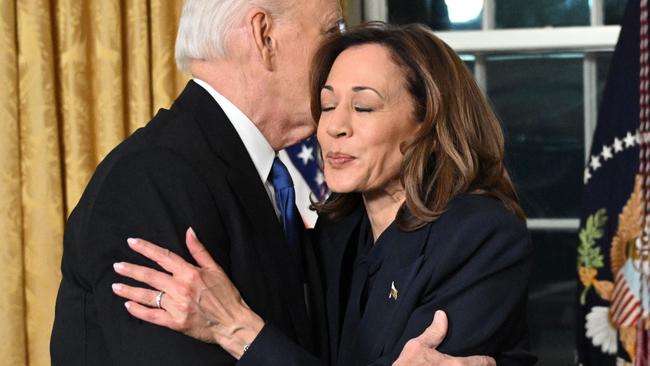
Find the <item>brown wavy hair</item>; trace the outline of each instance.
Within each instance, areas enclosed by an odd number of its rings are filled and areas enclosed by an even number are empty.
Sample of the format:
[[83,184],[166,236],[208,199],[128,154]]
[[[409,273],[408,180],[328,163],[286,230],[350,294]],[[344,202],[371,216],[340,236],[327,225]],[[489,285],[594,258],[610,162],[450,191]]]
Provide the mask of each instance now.
[[[512,182],[504,165],[504,138],[499,121],[469,71],[456,53],[427,27],[419,24],[398,26],[377,22],[362,25],[326,39],[317,50],[312,63],[310,88],[312,117],[318,122],[321,112],[321,90],[337,57],[348,48],[368,44],[377,44],[389,50],[393,60],[403,71],[406,87],[415,103],[415,117],[423,124],[413,139],[400,147],[404,156],[400,177],[407,198],[398,215],[400,226],[407,230],[413,230],[436,220],[445,210],[451,200],[460,194],[479,194],[493,197],[499,200],[512,212],[520,218],[525,218]],[[315,210],[329,218],[335,219],[348,215],[360,202],[360,195],[355,193],[333,193],[327,201],[314,204]]]

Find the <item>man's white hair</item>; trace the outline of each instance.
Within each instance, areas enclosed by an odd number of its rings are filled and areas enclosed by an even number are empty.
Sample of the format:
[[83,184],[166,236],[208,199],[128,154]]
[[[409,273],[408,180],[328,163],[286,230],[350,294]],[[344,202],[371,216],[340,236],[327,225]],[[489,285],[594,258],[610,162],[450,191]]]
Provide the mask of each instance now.
[[183,72],[190,73],[189,67],[192,60],[214,60],[227,56],[227,40],[233,28],[241,21],[247,10],[254,6],[259,6],[267,10],[275,17],[281,16],[287,9],[289,5],[287,0],[185,0],[179,24],[175,53],[177,65]]

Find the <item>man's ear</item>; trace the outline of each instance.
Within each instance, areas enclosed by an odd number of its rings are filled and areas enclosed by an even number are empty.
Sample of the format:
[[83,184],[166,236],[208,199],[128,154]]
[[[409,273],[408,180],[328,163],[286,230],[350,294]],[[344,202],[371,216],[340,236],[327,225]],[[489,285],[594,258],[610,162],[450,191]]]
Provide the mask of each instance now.
[[252,34],[256,47],[257,53],[267,70],[272,71],[274,67],[274,63],[276,54],[276,41],[272,32],[274,25],[271,15],[264,9],[256,8],[250,19],[253,34]]

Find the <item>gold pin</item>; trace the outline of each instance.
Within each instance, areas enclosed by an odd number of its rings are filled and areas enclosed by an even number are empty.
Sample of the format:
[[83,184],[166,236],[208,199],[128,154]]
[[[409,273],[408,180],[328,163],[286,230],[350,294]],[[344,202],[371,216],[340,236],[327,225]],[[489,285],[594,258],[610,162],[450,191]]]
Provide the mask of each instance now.
[[391,288],[388,299],[398,300],[398,295],[399,293],[395,286],[395,284],[393,280],[391,284]]

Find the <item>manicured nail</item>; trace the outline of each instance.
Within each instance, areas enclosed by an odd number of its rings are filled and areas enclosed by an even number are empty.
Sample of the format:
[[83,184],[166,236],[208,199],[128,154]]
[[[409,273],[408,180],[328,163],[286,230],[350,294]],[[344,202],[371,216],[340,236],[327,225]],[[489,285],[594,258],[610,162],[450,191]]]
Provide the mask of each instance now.
[[124,265],[124,264],[120,262],[118,263],[114,263],[113,266],[116,271],[123,270],[125,266]]
[[127,309],[129,309],[131,305],[130,302],[125,302],[124,304]]
[[132,238],[128,238],[127,241],[128,244],[132,246],[137,246],[139,243],[138,239]]
[[112,288],[115,292],[119,292],[122,291],[123,287],[123,285],[121,284],[114,283],[113,285],[112,283]]
[[198,241],[197,235],[196,234],[192,227],[190,227],[189,230],[190,234],[193,238],[193,239]]

